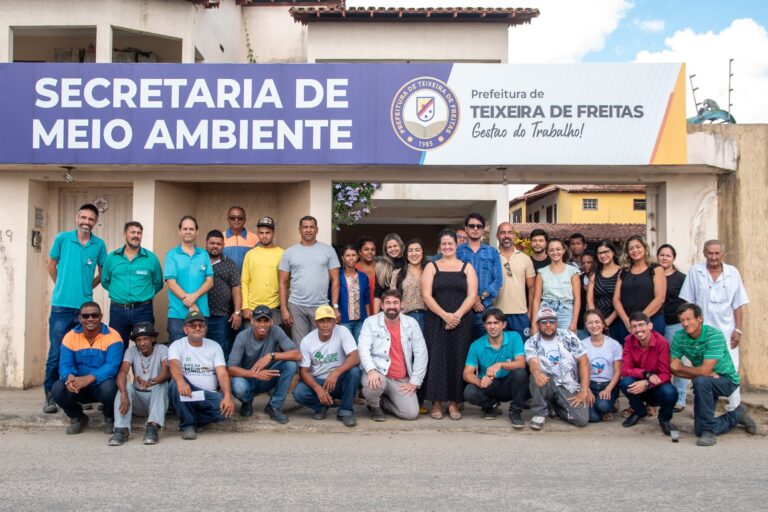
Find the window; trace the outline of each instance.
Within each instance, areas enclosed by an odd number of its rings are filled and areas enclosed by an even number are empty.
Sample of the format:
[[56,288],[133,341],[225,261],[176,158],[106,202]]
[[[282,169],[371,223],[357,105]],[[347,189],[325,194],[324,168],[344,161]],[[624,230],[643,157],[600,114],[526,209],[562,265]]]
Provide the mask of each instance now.
[[540,211],[539,213],[538,211],[533,213],[533,222],[535,223],[539,223],[540,221]]
[[554,222],[553,210],[553,206],[548,206],[546,209],[546,223],[550,223],[550,224]]
[[527,222],[532,222],[532,214],[528,214],[527,218]]
[[557,212],[558,212],[557,208],[557,204],[558,203],[554,204],[554,218],[553,223],[555,223],[555,225],[558,221],[558,217]]
[[585,210],[594,211],[598,210],[598,199],[596,198],[592,198],[586,199],[586,198],[582,200],[582,209]]
[[521,208],[514,210],[512,213],[512,222],[515,223],[521,223],[522,221],[522,208]]
[[646,209],[646,199],[634,199],[633,202],[633,209],[636,211],[645,211]]

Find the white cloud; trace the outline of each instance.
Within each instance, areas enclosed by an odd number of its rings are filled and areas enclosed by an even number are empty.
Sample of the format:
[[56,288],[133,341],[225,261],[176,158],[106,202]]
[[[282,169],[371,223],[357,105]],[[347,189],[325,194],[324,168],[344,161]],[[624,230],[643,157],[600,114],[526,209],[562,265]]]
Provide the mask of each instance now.
[[659,19],[649,20],[643,20],[635,19],[634,22],[635,26],[643,32],[648,33],[655,33],[663,31],[665,28],[665,24],[664,20]]
[[[732,112],[738,123],[764,123],[768,121],[768,101],[764,98],[768,87],[768,34],[765,28],[752,19],[735,19],[729,26],[718,33],[713,32],[697,33],[690,29],[679,31],[665,40],[666,49],[658,52],[641,51],[637,54],[636,62],[685,62],[687,75],[695,74],[694,86],[699,88],[695,96],[700,103],[707,98],[713,99],[725,110],[728,106],[728,60],[734,57],[732,86],[734,90],[731,99],[733,105]],[[686,75],[687,87],[686,109],[689,117],[695,115],[690,86]]]

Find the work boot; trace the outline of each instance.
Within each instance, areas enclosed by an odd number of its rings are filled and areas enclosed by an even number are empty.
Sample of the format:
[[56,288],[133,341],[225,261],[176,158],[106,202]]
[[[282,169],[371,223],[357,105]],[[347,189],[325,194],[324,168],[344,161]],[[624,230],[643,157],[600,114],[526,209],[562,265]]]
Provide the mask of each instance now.
[[252,401],[245,401],[247,402],[242,402],[240,411],[240,415],[243,417],[249,417],[253,415],[253,408]]
[[196,431],[194,426],[189,426],[182,429],[182,439],[185,440],[195,440],[197,437]]
[[757,425],[754,419],[749,415],[747,406],[743,403],[738,406],[737,410],[740,414],[740,418],[737,424],[744,426],[747,432],[752,435],[756,434],[757,430]]
[[159,437],[157,429],[155,425],[151,424],[147,424],[145,433],[143,439],[143,444],[147,445],[158,444]]
[[704,431],[701,435],[697,441],[697,446],[712,446],[716,444],[716,436],[713,432],[709,431]]
[[371,418],[376,422],[382,422],[386,421],[386,418],[383,409],[379,406],[375,407],[371,407]]
[[44,413],[52,414],[53,413],[57,413],[58,409],[57,405],[54,400],[50,391],[45,393],[45,400],[43,409]]
[[352,415],[346,415],[344,416],[337,416],[337,420],[341,421],[346,427],[355,427],[357,424],[355,417]]
[[87,425],[89,421],[89,417],[86,415],[81,415],[79,418],[70,418],[70,425],[66,429],[66,434],[71,435],[79,434],[84,430]]
[[264,410],[272,420],[280,424],[287,424],[289,421],[288,417],[279,409],[274,408],[271,403],[268,402]]
[[106,418],[105,416],[104,421],[103,428],[103,432],[106,434],[112,434],[114,431],[114,418]]
[[495,405],[493,406],[485,407],[484,406],[482,415],[484,420],[495,420],[496,418],[496,407]]
[[120,446],[128,440],[129,436],[129,428],[115,428],[112,437],[109,439],[108,444],[110,446]]

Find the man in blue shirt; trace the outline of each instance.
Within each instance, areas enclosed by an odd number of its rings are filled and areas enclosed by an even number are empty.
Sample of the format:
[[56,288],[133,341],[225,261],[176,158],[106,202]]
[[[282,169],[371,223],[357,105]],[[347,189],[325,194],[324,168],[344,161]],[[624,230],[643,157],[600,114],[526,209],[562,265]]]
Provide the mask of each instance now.
[[166,254],[164,277],[168,285],[169,307],[167,328],[170,344],[185,336],[184,330],[184,320],[190,311],[198,311],[205,317],[209,317],[209,311],[207,293],[213,286],[213,271],[208,252],[194,244],[198,230],[198,223],[192,215],[185,215],[179,223],[179,234],[182,242]]
[[482,407],[483,417],[490,420],[495,419],[497,405],[502,402],[510,402],[509,415],[513,428],[520,429],[524,427],[522,416],[528,380],[523,342],[519,334],[513,331],[505,331],[506,315],[499,308],[489,308],[483,315],[484,328],[488,333],[473,342],[468,351],[463,376],[467,384],[464,390],[464,397],[467,402]]
[[78,312],[81,305],[93,299],[93,288],[99,284],[101,271],[107,255],[106,246],[103,240],[91,233],[98,220],[99,210],[92,204],[84,204],[79,208],[75,218],[77,226],[76,230],[59,233],[55,239],[49,254],[50,259],[47,266],[47,270],[55,285],[52,298],[52,305],[49,320],[49,336],[50,342],[46,365],[44,386],[45,394],[44,413],[56,413],[58,409],[51,394],[54,383],[59,379],[59,368],[60,350],[63,337],[78,324]]
[[459,245],[456,251],[457,258],[472,265],[477,275],[478,281],[478,295],[474,307],[473,340],[485,335],[485,329],[483,323],[483,315],[486,309],[491,307],[503,284],[503,278],[501,261],[497,250],[482,242],[486,223],[484,216],[476,212],[467,215],[464,223],[468,239],[467,243]]

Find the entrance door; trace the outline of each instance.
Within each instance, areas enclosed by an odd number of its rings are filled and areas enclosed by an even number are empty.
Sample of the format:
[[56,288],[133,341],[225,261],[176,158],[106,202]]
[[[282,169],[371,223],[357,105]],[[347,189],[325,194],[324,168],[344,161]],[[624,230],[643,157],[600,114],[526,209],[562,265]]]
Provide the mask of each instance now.
[[[62,189],[60,193],[59,208],[59,231],[72,230],[74,219],[78,209],[82,204],[91,203],[95,204],[100,211],[99,219],[93,233],[105,241],[109,253],[124,244],[123,229],[125,223],[132,219],[132,188],[79,187],[75,189]],[[109,323],[109,301],[107,292],[99,285],[94,291],[94,301],[101,305],[104,315],[104,322]]]

